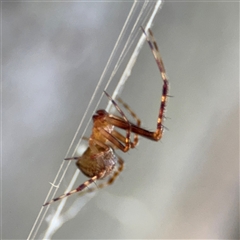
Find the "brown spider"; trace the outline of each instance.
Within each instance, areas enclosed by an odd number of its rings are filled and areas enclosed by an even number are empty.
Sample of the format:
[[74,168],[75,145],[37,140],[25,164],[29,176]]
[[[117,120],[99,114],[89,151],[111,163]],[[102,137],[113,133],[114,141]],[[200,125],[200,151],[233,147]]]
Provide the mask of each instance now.
[[[117,110],[121,115],[121,117],[109,114],[106,110],[98,110],[93,117],[93,124],[92,133],[89,139],[89,146],[81,157],[66,158],[65,160],[77,160],[76,164],[83,174],[90,178],[75,189],[56,198],[44,204],[43,207],[79,191],[81,191],[97,180],[99,180],[109,176],[108,182],[98,185],[99,189],[107,185],[112,184],[123,169],[124,162],[120,157],[116,156],[113,149],[119,149],[124,152],[127,152],[130,148],[134,148],[138,142],[138,135],[140,135],[151,140],[157,141],[161,139],[164,128],[162,124],[164,117],[164,112],[168,95],[168,83],[162,59],[161,59],[157,44],[154,39],[152,31],[148,28],[149,36],[146,33],[142,27],[141,27],[144,34],[154,56],[156,62],[160,71],[163,82],[162,94],[159,113],[157,123],[157,127],[155,132],[148,131],[140,127],[141,122],[127,104],[125,104],[120,98],[119,100],[124,107],[128,110],[137,123],[135,124],[131,123],[117,104],[104,90],[104,92],[111,101]],[[113,127],[116,127],[126,130],[126,136],[124,136]],[[131,141],[130,136],[131,133],[135,133],[133,141]],[[118,164],[118,169],[115,168]]]

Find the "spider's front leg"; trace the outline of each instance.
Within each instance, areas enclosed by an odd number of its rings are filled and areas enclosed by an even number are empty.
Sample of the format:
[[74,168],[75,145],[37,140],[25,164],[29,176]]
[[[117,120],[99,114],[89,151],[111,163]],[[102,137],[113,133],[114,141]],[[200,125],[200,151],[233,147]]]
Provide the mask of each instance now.
[[[161,139],[163,132],[164,127],[163,126],[164,114],[168,95],[169,87],[165,69],[162,59],[159,52],[157,44],[154,38],[151,30],[149,28],[149,37],[146,33],[142,27],[142,32],[146,35],[146,39],[152,52],[162,77],[163,83],[161,100],[158,117],[156,131],[152,132],[140,127],[140,123],[136,125],[131,123],[131,132],[142,136],[151,140],[158,141]],[[128,129],[129,126],[128,126],[127,122],[120,118],[113,115],[109,115],[108,120],[106,120],[111,124],[122,129]],[[117,138],[122,139],[124,138],[118,134],[116,134]],[[126,107],[129,109],[128,105]],[[136,143],[136,139],[135,137],[135,141]]]
[[[151,29],[148,29],[149,35],[150,36],[148,36],[143,28],[144,27],[141,27],[144,34],[145,34],[146,38],[147,41],[152,52],[160,72],[163,81],[162,94],[159,112],[157,123],[157,128],[155,132],[152,132],[152,136],[150,136],[150,139],[157,141],[161,139],[163,131],[163,129],[164,129],[162,124],[164,117],[164,113],[166,105],[167,98],[168,96],[169,86],[167,78],[165,69],[162,58],[161,58],[159,50],[157,44],[155,40],[152,32]],[[148,139],[149,138],[149,134],[147,134]]]

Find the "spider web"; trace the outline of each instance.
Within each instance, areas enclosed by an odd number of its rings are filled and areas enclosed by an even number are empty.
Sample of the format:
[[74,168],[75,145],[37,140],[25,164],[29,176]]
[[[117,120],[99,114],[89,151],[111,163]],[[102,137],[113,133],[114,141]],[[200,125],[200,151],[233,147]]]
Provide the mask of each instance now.
[[[102,102],[103,90],[106,90],[114,98],[121,93],[125,83],[130,75],[135,62],[145,40],[145,37],[140,30],[140,26],[146,28],[150,28],[156,14],[162,3],[162,0],[152,2],[146,1],[141,2],[134,1],[131,7],[125,22],[121,30],[118,38],[107,63],[101,75],[83,116],[78,127],[66,154],[66,156],[72,156],[79,155],[81,151],[82,139],[85,134],[90,127],[91,119],[92,116]],[[33,239],[37,238],[50,239],[59,228],[70,219],[74,218],[88,201],[96,195],[96,192],[86,194],[84,197],[77,198],[66,210],[67,197],[61,200],[53,214],[47,215],[50,205],[47,207],[42,207],[34,223],[27,239]],[[55,177],[44,202],[53,199],[59,189],[55,187],[60,185],[72,161],[65,161],[63,160]],[[74,185],[80,172],[77,168],[65,192],[67,192],[74,188]],[[117,83],[112,80],[116,74],[120,74],[120,79]],[[110,101],[105,110],[110,111],[112,106]],[[48,224],[47,229],[44,229],[43,224],[44,218]],[[39,230],[42,232],[38,238]]]

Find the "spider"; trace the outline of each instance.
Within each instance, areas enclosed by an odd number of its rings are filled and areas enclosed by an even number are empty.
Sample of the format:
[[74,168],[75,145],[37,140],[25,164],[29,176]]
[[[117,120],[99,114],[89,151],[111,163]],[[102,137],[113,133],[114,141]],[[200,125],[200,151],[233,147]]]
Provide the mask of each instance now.
[[[136,120],[136,124],[129,121],[119,106],[111,97],[108,93],[104,91],[106,95],[120,114],[121,117],[110,114],[104,110],[98,110],[92,118],[93,122],[92,134],[88,140],[89,145],[85,152],[79,157],[66,158],[65,160],[77,160],[76,164],[80,171],[89,178],[89,179],[75,189],[58,197],[51,200],[43,205],[44,206],[48,205],[63,198],[83,190],[96,181],[109,177],[108,181],[97,186],[99,188],[112,184],[123,169],[124,165],[124,161],[120,157],[115,154],[114,150],[119,149],[125,153],[136,146],[138,142],[138,135],[154,141],[159,141],[162,137],[164,128],[162,124],[164,117],[164,112],[168,95],[169,86],[163,62],[159,52],[157,44],[150,29],[148,29],[149,36],[141,26],[142,31],[145,35],[158,67],[163,81],[162,93],[158,117],[156,130],[152,132],[140,127],[141,121],[125,102],[119,99],[119,102],[128,110],[132,117]],[[115,127],[122,129],[126,131],[126,136],[122,135],[119,131],[115,130]],[[132,142],[130,138],[131,133],[135,134]]]

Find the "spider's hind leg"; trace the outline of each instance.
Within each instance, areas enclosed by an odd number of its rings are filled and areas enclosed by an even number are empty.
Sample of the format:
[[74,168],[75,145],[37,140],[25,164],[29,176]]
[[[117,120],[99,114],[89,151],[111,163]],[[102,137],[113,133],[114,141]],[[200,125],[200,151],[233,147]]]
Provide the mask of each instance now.
[[82,184],[80,185],[75,189],[58,197],[53,199],[48,202],[44,203],[43,207],[44,206],[48,205],[56,201],[60,200],[73,194],[81,191],[88,187],[91,183],[95,182],[98,178],[99,177],[95,176],[86,181]]

